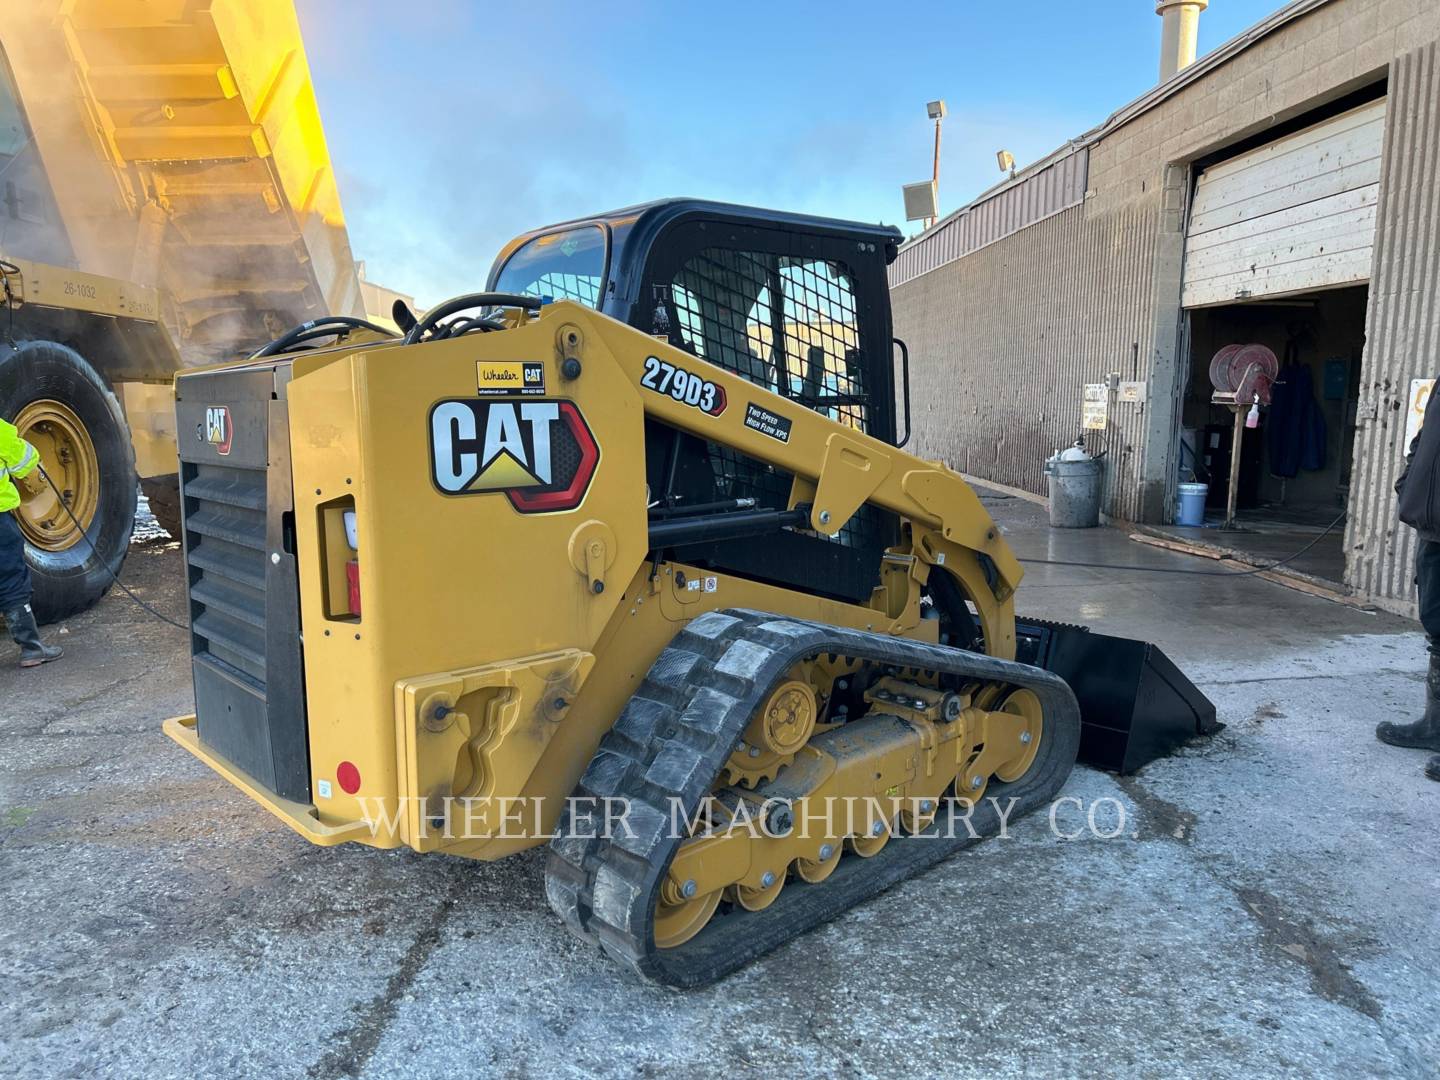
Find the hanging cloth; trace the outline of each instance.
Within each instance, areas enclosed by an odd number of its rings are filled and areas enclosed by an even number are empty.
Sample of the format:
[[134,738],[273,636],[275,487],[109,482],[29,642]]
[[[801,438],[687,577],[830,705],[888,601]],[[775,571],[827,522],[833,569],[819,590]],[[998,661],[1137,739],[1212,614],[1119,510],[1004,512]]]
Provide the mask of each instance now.
[[1282,367],[1273,390],[1266,432],[1270,471],[1274,476],[1286,479],[1294,478],[1300,470],[1319,470],[1325,468],[1327,435],[1326,421],[1314,394],[1313,375],[1310,367],[1291,360]]

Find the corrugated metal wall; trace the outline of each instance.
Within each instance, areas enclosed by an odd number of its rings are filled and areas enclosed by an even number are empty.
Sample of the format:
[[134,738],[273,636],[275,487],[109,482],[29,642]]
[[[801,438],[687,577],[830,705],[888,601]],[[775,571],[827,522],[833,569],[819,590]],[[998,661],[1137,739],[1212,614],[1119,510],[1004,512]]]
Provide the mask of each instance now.
[[1079,149],[1070,152],[1047,166],[986,198],[973,204],[903,247],[890,269],[890,280],[893,287],[933,270],[949,261],[970,253],[1081,202],[1086,188],[1088,149]]
[[1355,442],[1355,465],[1347,533],[1347,581],[1352,587],[1392,610],[1413,613],[1415,532],[1396,521],[1393,482],[1403,464],[1405,415],[1411,379],[1435,376],[1440,368],[1440,179],[1440,58],[1434,43],[1399,57],[1392,66],[1389,83],[1389,108],[1379,206],[1379,222],[1371,281],[1362,374],[1361,423]]
[[[995,245],[943,265],[892,290],[896,332],[911,348],[915,452],[974,474],[1037,493],[1044,493],[1043,461],[1056,449],[1071,444],[1080,430],[1081,386],[1118,371],[1124,380],[1149,380],[1154,338],[1154,265],[1161,219],[1159,192],[1104,214],[1088,214],[1084,204],[1055,213]],[[1091,448],[1107,450],[1106,513],[1129,520],[1138,520],[1145,405],[1112,402],[1110,430],[1095,436]],[[968,343],[966,355],[955,355],[956,342]]]

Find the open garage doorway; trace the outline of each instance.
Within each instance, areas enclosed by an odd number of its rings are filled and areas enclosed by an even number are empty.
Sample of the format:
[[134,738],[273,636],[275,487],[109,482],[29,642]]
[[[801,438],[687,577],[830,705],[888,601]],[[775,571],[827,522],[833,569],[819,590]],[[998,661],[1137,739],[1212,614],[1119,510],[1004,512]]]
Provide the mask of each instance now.
[[[1256,563],[1282,559],[1320,537],[1312,548],[1288,566],[1289,570],[1325,583],[1344,582],[1343,524],[1333,524],[1348,504],[1369,287],[1361,285],[1287,297],[1202,308],[1190,312],[1190,376],[1182,409],[1181,478],[1208,484],[1204,525],[1195,528],[1170,526],[1163,531],[1175,537],[1231,551]],[[1223,529],[1231,471],[1234,414],[1228,406],[1212,404],[1211,359],[1224,346],[1240,343],[1264,345],[1280,362],[1271,405],[1260,410],[1258,426],[1243,430],[1234,527]]]

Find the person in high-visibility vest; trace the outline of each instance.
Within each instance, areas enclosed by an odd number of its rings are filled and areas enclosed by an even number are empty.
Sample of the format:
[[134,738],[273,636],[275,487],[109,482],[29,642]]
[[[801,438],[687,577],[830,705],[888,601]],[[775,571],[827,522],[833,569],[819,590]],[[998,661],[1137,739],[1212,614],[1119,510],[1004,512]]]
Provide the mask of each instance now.
[[24,539],[13,512],[20,505],[20,496],[13,480],[25,477],[39,466],[39,455],[31,444],[21,438],[16,427],[0,417],[0,612],[4,615],[11,637],[20,647],[20,667],[31,668],[61,658],[62,649],[42,643],[30,604],[32,589],[29,569],[24,556]]

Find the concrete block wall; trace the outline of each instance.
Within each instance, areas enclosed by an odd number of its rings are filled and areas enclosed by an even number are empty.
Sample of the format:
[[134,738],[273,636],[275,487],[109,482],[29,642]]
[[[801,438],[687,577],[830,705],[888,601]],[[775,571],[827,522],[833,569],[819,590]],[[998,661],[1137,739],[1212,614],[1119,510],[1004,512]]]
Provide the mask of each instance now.
[[1411,380],[1440,377],[1440,45],[1433,41],[1398,58],[1392,69],[1375,250],[1368,306],[1352,487],[1345,538],[1347,581],[1357,592],[1391,611],[1415,614],[1414,566],[1416,534],[1397,520],[1393,487],[1407,449],[1404,437]]
[[1043,494],[1042,460],[1049,452],[1072,441],[1079,426],[1082,386],[1114,372],[1149,384],[1144,405],[1114,404],[1111,428],[1094,442],[1108,450],[1106,513],[1126,520],[1159,521],[1170,511],[1180,394],[1189,372],[1181,356],[1180,278],[1182,265],[1184,205],[1190,186],[1189,163],[1385,77],[1396,58],[1440,37],[1440,3],[1435,0],[1332,0],[1284,25],[1150,107],[1118,122],[1090,146],[1087,191],[1084,203],[895,288],[896,331],[912,348],[917,447],[965,472]]
[[[1069,445],[1080,432],[1082,384],[1103,381],[1112,370],[1126,379],[1143,378],[1151,362],[1145,351],[1154,332],[1150,295],[1160,200],[1156,191],[1149,201],[1115,211],[1098,220],[1076,206],[897,288],[893,294],[897,332],[912,349],[913,450],[926,457],[943,460],[961,471],[1034,492],[1044,492],[1043,461],[1055,450]],[[1130,405],[1116,407],[1116,424],[1090,445],[1107,451],[1107,512],[1118,517],[1136,517],[1143,410]]]

